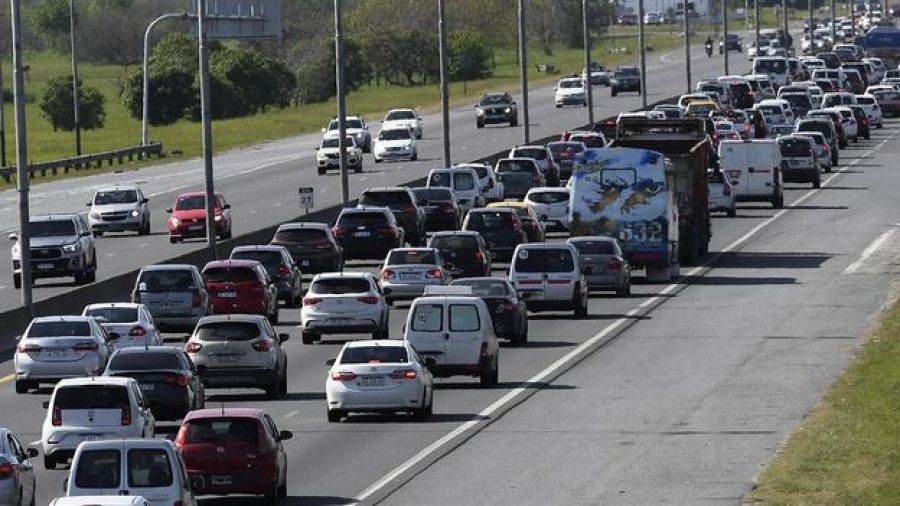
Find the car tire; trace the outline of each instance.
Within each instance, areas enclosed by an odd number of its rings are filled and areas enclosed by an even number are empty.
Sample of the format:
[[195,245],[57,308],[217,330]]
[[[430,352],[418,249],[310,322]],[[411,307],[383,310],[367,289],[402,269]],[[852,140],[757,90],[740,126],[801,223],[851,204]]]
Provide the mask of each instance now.
[[285,396],[288,392],[288,371],[286,366],[282,376],[279,380],[278,392],[280,396]]
[[480,388],[490,388],[492,385],[491,381],[493,376],[493,367],[487,364],[483,364],[480,371],[479,376],[480,384]]
[[420,407],[412,411],[412,415],[416,421],[423,422],[427,420],[428,414],[428,410],[427,387],[423,392],[423,397],[422,402]]
[[22,380],[16,380],[15,385],[15,390],[17,394],[26,394],[31,386],[29,382]]
[[410,161],[417,161],[418,159],[418,154],[416,150],[412,155],[410,159]]
[[55,470],[57,466],[57,462],[55,458],[51,455],[45,455],[43,461],[44,459],[44,465],[45,469],[50,470]]
[[176,237],[171,236],[170,235],[169,240],[171,244],[176,244],[178,241]]
[[318,340],[316,335],[312,333],[307,332],[303,331],[302,334],[301,339],[303,344],[311,344],[315,341]]
[[484,123],[482,122],[476,122],[476,127],[477,129],[481,129],[484,128]]
[[728,217],[732,218],[736,216],[736,210],[735,208],[731,208],[726,211],[727,218]]
[[76,272],[73,277],[74,277],[74,283],[77,285],[82,285],[87,283],[87,278],[86,273],[82,271],[83,272]]
[[327,169],[323,167],[317,167],[317,171],[318,175],[325,175],[327,171]]
[[555,104],[555,106],[558,110],[559,109],[563,106],[560,104]]
[[576,290],[578,293],[574,302],[574,316],[578,319],[582,319],[586,317],[588,313],[587,306],[587,299],[580,294],[580,287],[576,285]]
[[102,236],[103,234],[103,232],[98,230],[93,230],[92,233],[93,237],[97,238]]
[[491,385],[495,387],[499,385],[499,359],[497,359],[491,372]]
[[13,274],[13,284],[15,289],[21,289],[22,285],[22,279],[21,274]]
[[617,90],[614,88],[612,88],[611,91],[611,95],[612,97],[616,97],[617,95]]
[[343,414],[340,410],[327,410],[327,421],[331,423],[336,423],[341,421]]
[[276,482],[271,489],[267,490],[264,495],[264,503],[270,505],[276,505],[280,488]]
[[267,399],[271,400],[275,400],[279,398],[280,386],[280,380],[279,376],[276,371],[269,380],[269,384],[264,388],[266,395]]
[[812,183],[812,187],[813,189],[817,189],[821,188],[821,179],[819,175],[817,174],[815,179]]
[[140,229],[138,231],[138,235],[143,235],[141,236],[149,235],[151,232],[149,217],[142,225]]
[[376,157],[374,160],[375,163],[377,164],[382,162],[382,160]]
[[521,326],[519,333],[514,342],[515,346],[525,346],[528,341],[528,332],[529,330],[527,317]]
[[616,291],[617,296],[622,297],[626,297],[630,295],[631,291],[631,283],[629,278],[622,287],[619,287]]
[[363,171],[363,167],[361,162],[354,167],[354,173],[360,173]]
[[865,141],[866,140],[871,140],[871,136],[870,133],[869,133],[864,136]]
[[384,321],[380,327],[372,334],[372,338],[377,340],[382,339],[389,339],[389,311],[385,316]]
[[287,477],[288,475],[286,471],[283,482],[279,485],[277,489],[276,496],[279,500],[287,497],[287,489],[288,491]]
[[274,312],[270,315],[268,319],[270,323],[274,325],[278,323],[279,321],[279,308],[276,300],[276,302]]

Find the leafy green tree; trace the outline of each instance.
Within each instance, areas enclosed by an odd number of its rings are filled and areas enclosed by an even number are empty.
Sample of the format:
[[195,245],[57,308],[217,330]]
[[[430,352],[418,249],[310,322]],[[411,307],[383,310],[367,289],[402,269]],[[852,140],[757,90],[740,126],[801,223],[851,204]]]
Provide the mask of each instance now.
[[[66,76],[57,76],[50,79],[39,105],[43,117],[51,123],[55,131],[59,130],[68,131],[74,130],[75,126],[73,103],[72,75]],[[104,127],[105,113],[105,98],[96,88],[84,85],[79,78],[79,105],[80,127],[87,131]]]
[[486,37],[479,32],[464,29],[451,32],[448,36],[450,75],[457,80],[474,80],[489,77],[492,73],[491,67],[493,52]]
[[[195,86],[195,78],[193,74],[174,67],[168,67],[151,72],[148,91],[149,99],[148,121],[151,125],[158,126],[172,124],[185,117],[199,99],[199,94]],[[123,95],[125,106],[133,118],[141,119],[143,114],[143,72],[137,71],[130,74]]]
[[[45,46],[60,50],[68,43],[70,30],[70,16],[68,0],[42,0],[31,5],[24,12],[25,18],[31,30]],[[77,10],[76,12],[76,23],[77,21]]]

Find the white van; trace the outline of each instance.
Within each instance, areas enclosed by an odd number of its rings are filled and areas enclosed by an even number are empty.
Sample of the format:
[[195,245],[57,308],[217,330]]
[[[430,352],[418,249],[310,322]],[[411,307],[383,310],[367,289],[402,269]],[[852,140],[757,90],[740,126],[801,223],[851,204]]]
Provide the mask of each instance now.
[[789,84],[789,70],[787,60],[783,57],[777,57],[761,56],[753,59],[752,74],[764,74],[768,76],[772,84],[776,89],[781,86]]
[[426,359],[434,359],[433,363],[428,360],[430,370],[435,377],[464,376],[479,377],[482,388],[498,384],[499,358],[499,343],[494,332],[490,312],[481,297],[471,296],[471,287],[450,286],[446,287],[428,287],[424,296],[415,299],[410,307],[404,330],[404,338]]
[[449,168],[440,168],[432,169],[429,173],[426,186],[431,187],[449,187],[453,189],[459,199],[459,204],[466,212],[472,208],[483,207],[485,204],[485,200],[478,175],[474,169],[470,167],[453,167]]
[[159,438],[128,438],[124,439],[83,442],[76,451],[69,474],[65,482],[66,497],[87,496],[140,496],[146,498],[151,506],[170,506],[174,504],[185,506],[197,506],[192,485],[182,458],[171,440]]
[[784,200],[783,193],[783,181],[781,171],[781,154],[775,139],[755,139],[742,141],[734,140],[722,140],[719,145],[718,152],[721,169],[732,183],[735,196],[737,201],[769,202],[777,209],[783,207]]
[[790,104],[787,100],[781,99],[766,99],[754,105],[754,109],[761,111],[767,122],[772,125],[793,125],[795,122],[795,116]]
[[60,497],[52,500],[48,506],[150,506],[150,504],[145,498],[138,496],[82,496],[80,497]]

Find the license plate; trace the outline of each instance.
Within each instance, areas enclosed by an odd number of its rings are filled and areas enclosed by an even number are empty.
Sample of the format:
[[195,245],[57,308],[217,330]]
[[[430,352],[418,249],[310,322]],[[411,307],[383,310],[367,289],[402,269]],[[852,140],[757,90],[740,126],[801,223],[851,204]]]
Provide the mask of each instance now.
[[301,263],[302,266],[306,267],[310,265],[310,261],[308,260],[303,260]]
[[155,388],[155,384],[151,383],[140,383],[139,386],[142,391],[153,391]]
[[193,231],[199,231],[203,229],[203,226],[201,225],[193,225],[188,227],[188,230]]
[[384,378],[379,377],[367,378],[365,377],[360,379],[360,386],[384,386]]
[[233,291],[228,291],[226,292],[220,292],[217,294],[221,297],[226,298],[234,298],[237,296],[237,292]]
[[53,264],[51,263],[39,263],[36,267],[40,270],[49,270],[53,269]]
[[490,257],[493,259],[495,259],[497,256],[497,252],[495,251],[491,251],[490,253]]
[[218,356],[219,361],[224,362],[236,362],[239,360],[239,356],[235,355],[222,355]]
[[411,272],[409,273],[400,273],[400,279],[421,279],[422,277],[421,273]]
[[223,475],[213,475],[210,480],[212,485],[227,485],[231,484],[232,480],[231,476]]
[[101,439],[101,435],[99,434],[84,434],[79,436],[79,440],[83,442],[86,441],[97,441]]
[[49,354],[50,354],[51,357],[63,357],[67,355],[67,351],[63,349],[58,349],[56,350],[50,350]]
[[355,237],[369,237],[371,236],[371,232],[367,231],[363,231],[359,232],[356,232],[352,235]]

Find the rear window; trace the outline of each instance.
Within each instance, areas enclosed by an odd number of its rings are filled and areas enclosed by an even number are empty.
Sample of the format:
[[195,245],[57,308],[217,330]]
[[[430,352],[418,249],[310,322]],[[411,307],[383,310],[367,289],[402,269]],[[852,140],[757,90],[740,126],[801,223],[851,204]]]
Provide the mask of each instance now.
[[605,146],[604,138],[598,135],[574,135],[569,138],[572,140],[584,143],[586,147],[591,148],[601,148]]
[[258,443],[258,423],[255,419],[245,418],[201,418],[188,421],[185,432],[185,443],[233,442],[248,443]]
[[82,385],[62,387],[57,389],[54,401],[54,408],[65,409],[120,409],[130,405],[127,387],[120,385],[113,385],[96,384],[92,385]]
[[453,283],[454,286],[467,286],[471,287],[473,295],[481,297],[504,297],[510,295],[510,291],[508,285],[502,281],[492,280],[464,279]]
[[532,148],[515,148],[512,152],[511,156],[516,157],[532,158],[536,160],[547,160],[547,153],[546,149]]
[[411,319],[410,329],[414,331],[425,332],[437,332],[442,330],[443,326],[443,304],[430,304],[424,303],[415,305]]
[[259,279],[256,271],[248,267],[213,267],[204,270],[202,274],[205,281],[210,282],[239,282],[256,281]]
[[461,191],[473,190],[475,187],[475,177],[471,173],[465,172],[455,174],[454,180],[452,188],[455,190],[463,190]]
[[568,202],[570,198],[568,192],[554,191],[537,191],[529,194],[528,199],[535,203],[544,204],[554,204]]
[[573,158],[577,153],[581,152],[585,149],[581,144],[572,142],[574,143],[551,143],[547,145],[555,158]]
[[473,304],[449,304],[449,323],[450,331],[463,332],[472,332],[480,330],[480,320],[477,306]]
[[370,284],[368,280],[359,278],[333,278],[331,279],[320,279],[313,282],[309,290],[316,294],[324,294],[335,295],[359,293],[364,293],[370,291]]
[[502,229],[512,227],[515,221],[513,212],[478,212],[476,213],[470,213],[467,223],[467,228],[486,229]]
[[383,227],[388,225],[387,217],[382,213],[370,212],[355,212],[341,215],[337,223],[338,227],[343,228],[372,227]]
[[811,107],[811,102],[809,96],[805,94],[786,94],[781,97],[790,103],[794,107]]
[[393,363],[408,363],[409,361],[407,350],[405,348],[396,346],[361,346],[359,347],[350,347],[344,350],[340,360],[340,364]]
[[[359,204],[369,206],[388,207],[392,208],[409,206],[413,204],[410,200],[409,194],[405,191],[364,191],[359,199]],[[440,186],[450,186],[448,185],[437,185]]]
[[[616,254],[615,247],[611,241],[597,241],[586,240],[582,241],[573,241],[572,244],[580,254],[596,255],[599,254]],[[709,175],[710,180],[716,173],[724,180],[724,177],[721,172],[714,172]]]
[[780,149],[782,157],[807,157],[811,156],[811,151],[813,148],[810,141],[804,139],[790,138],[788,139],[783,139],[779,141]]
[[74,483],[76,487],[89,489],[96,488],[118,488],[120,484],[121,454],[117,449],[97,449],[82,452],[74,470]]
[[248,341],[260,337],[261,332],[258,325],[252,322],[230,321],[225,321],[221,322],[211,322],[200,325],[195,332],[195,336],[203,341]]
[[176,270],[164,270],[142,271],[139,280],[139,287],[141,291],[150,292],[182,291],[194,288],[193,284],[194,280],[192,273],[186,270]]
[[91,336],[91,332],[90,323],[83,321],[41,321],[39,322],[34,322],[30,327],[27,333],[27,337],[60,337],[71,336],[75,337],[86,336]]
[[482,179],[488,176],[488,168],[483,166],[472,166],[473,170],[475,170],[476,173],[479,178]]
[[430,264],[432,265],[437,263],[435,252],[430,250],[394,250],[390,252],[385,265],[419,264]]
[[534,171],[535,167],[533,162],[517,160],[502,160],[498,162],[497,168],[497,172],[526,172],[531,173]]
[[453,194],[451,189],[438,187],[427,187],[425,188],[417,188],[413,190],[414,193],[419,200],[427,202],[436,201],[453,201]]
[[861,96],[857,96],[856,98],[857,104],[864,105],[874,105],[876,102],[874,97]]
[[284,229],[276,232],[273,239],[274,241],[286,243],[304,243],[320,241],[327,239],[327,234],[324,230],[314,229]]
[[574,260],[569,249],[545,248],[525,248],[520,250],[515,259],[515,268],[517,272],[531,273],[562,272],[570,272],[574,270]]
[[144,370],[160,369],[175,370],[181,369],[182,365],[177,356],[169,352],[155,352],[146,350],[141,353],[120,353],[113,356],[108,366],[109,370],[121,371]]
[[777,74],[785,73],[786,68],[784,59],[757,59],[754,63],[753,69],[754,73]]
[[255,260],[267,266],[276,266],[281,265],[283,259],[281,253],[276,251],[261,251],[248,250],[244,251],[237,251],[232,253],[231,258],[234,259],[238,259]]
[[479,245],[477,240],[475,237],[467,236],[444,236],[442,237],[436,237],[431,240],[430,246],[439,249],[448,250],[477,249]]
[[96,307],[86,310],[86,315],[98,318],[98,321],[113,323],[123,323],[136,322],[138,319],[138,313],[137,308],[131,307]]
[[160,448],[138,448],[128,450],[127,454],[128,464],[128,486],[138,488],[168,487],[173,484],[172,464],[166,451]]

